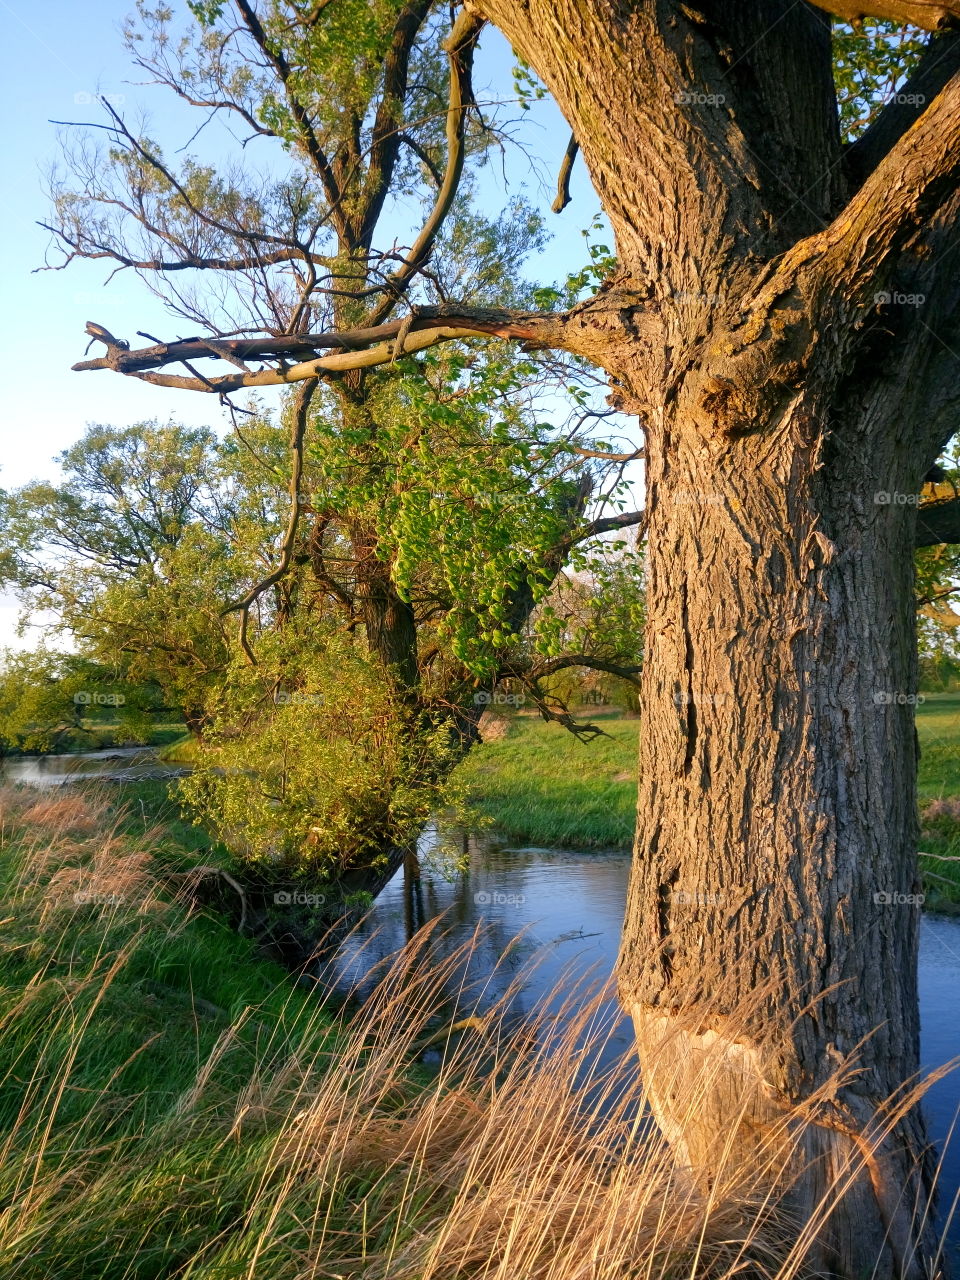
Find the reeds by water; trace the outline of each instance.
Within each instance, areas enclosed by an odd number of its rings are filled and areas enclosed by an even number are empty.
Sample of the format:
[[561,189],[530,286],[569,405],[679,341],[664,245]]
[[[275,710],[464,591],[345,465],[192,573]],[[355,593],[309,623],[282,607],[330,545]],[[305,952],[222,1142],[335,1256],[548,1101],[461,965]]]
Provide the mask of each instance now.
[[[48,800],[11,790],[0,796],[3,844],[0,973],[0,1275],[11,1280],[240,1280],[622,1280],[626,1278],[763,1276],[783,1280],[807,1274],[806,1251],[818,1223],[795,1222],[771,1189],[784,1144],[771,1136],[769,1161],[747,1171],[719,1162],[709,1191],[690,1180],[648,1118],[642,1083],[631,1062],[593,1069],[599,1042],[611,1032],[603,989],[573,984],[519,1023],[511,999],[528,975],[517,971],[506,994],[487,1001],[482,978],[467,988],[471,944],[439,954],[431,943],[442,922],[429,926],[379,968],[373,991],[352,1011],[296,986],[216,922],[202,917],[151,862],[151,833],[136,841],[121,834],[107,798],[69,792]],[[800,1150],[804,1118],[783,1120]],[[830,1194],[841,1196],[853,1167],[841,1172]],[[426,1069],[420,1053],[428,1045],[439,1062]],[[460,984],[459,1008],[450,1016],[450,991]]]

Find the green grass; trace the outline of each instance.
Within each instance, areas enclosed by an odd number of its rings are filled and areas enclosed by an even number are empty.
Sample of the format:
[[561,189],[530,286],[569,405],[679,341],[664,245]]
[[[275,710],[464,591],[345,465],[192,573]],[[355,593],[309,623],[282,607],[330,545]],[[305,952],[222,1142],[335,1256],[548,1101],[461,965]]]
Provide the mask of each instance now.
[[[505,737],[481,746],[460,766],[475,808],[509,839],[537,844],[591,848],[630,848],[633,833],[637,789],[633,778],[636,767],[638,723],[636,719],[604,719],[602,723],[608,735],[583,744],[562,728],[530,717],[514,718]],[[928,907],[937,910],[960,909],[960,693],[926,694],[916,716],[921,752],[918,784],[923,822],[921,867]]]
[[[59,795],[52,800],[5,795],[0,891],[0,1202],[18,1206],[14,1230],[8,1213],[0,1234],[0,1274],[10,1277],[115,1280],[168,1276],[220,1232],[234,1231],[263,1173],[264,1123],[252,1123],[226,1142],[239,1103],[264,1062],[319,1058],[333,1050],[332,1022],[280,967],[264,960],[224,923],[174,900],[164,881],[173,862],[185,868],[197,859],[172,826],[143,840],[144,807],[118,810],[112,796]],[[147,849],[163,845],[160,864]]]
[[[228,870],[234,861],[229,852],[215,843],[205,829],[186,819],[179,803],[171,794],[170,782],[161,779],[141,778],[117,784],[103,791],[104,802],[109,801],[107,809],[118,829],[131,838],[144,838],[149,832],[151,855],[158,868],[170,871],[185,871],[201,862],[212,862]],[[96,791],[97,784],[78,784],[82,787],[89,785]]]
[[[193,846],[156,783],[129,789],[122,809],[116,789],[69,788],[47,796],[8,787],[0,793],[0,1274],[6,1280],[472,1280],[480,1276],[567,1280],[588,1262],[593,1280],[617,1280],[629,1274],[688,1275],[694,1257],[698,1274],[724,1280],[755,1273],[788,1280],[804,1271],[791,1221],[749,1171],[719,1168],[718,1185],[703,1196],[692,1179],[679,1181],[659,1137],[634,1119],[645,1110],[642,1081],[632,1069],[602,1085],[610,1109],[585,1107],[572,1082],[583,1074],[583,1030],[601,1021],[598,1000],[568,983],[544,996],[536,1035],[526,1018],[519,1027],[507,996],[497,1009],[450,1025],[450,986],[469,953],[444,959],[421,939],[385,964],[381,983],[349,1018],[337,1015],[218,920],[196,911],[177,876],[212,852]],[[594,779],[615,767],[636,726],[612,724],[612,739],[591,755]],[[443,1045],[443,1064],[430,1076],[413,1062],[423,1045]],[[783,1138],[793,1148],[806,1117],[785,1114]],[[578,745],[544,735],[553,760]],[[711,1089],[716,1062],[705,1056],[702,1081],[689,1087]]]
[[198,751],[197,739],[189,733],[182,733],[164,745],[158,753],[160,759],[169,763],[192,765],[196,762]]
[[460,768],[475,807],[509,838],[547,845],[599,848],[629,847],[632,839],[636,801],[637,720],[602,719],[607,736],[584,744],[562,727],[523,716],[512,721],[508,736],[475,749]]
[[924,695],[926,701],[917,708],[916,722],[921,754],[918,780],[921,803],[936,799],[960,797],[960,693],[933,693]]
[[[0,1272],[8,1280],[476,1280],[479,1275],[566,1280],[588,1259],[593,1280],[617,1280],[656,1259],[660,1275],[686,1275],[694,1253],[714,1280],[741,1276],[754,1249],[772,1275],[776,1253],[789,1280],[790,1239],[774,1205],[736,1179],[731,1196],[679,1186],[659,1139],[631,1118],[643,1110],[642,1082],[628,1064],[619,1080],[607,1080],[609,1112],[584,1107],[572,1083],[583,1071],[582,1029],[598,1020],[603,994],[564,986],[544,998],[536,1035],[526,1018],[519,1026],[507,995],[497,1008],[450,1024],[450,990],[471,950],[443,959],[420,940],[388,961],[379,984],[349,1017],[330,1009],[181,894],[170,869],[178,828],[142,830],[160,796],[142,789],[118,810],[115,790],[64,789],[51,796],[8,787],[0,795]],[[424,1045],[442,1047],[442,1064],[429,1074],[414,1063]],[[572,1021],[556,1039],[561,1005]],[[179,864],[189,866],[196,851],[182,846]],[[158,862],[157,841],[171,846]]]

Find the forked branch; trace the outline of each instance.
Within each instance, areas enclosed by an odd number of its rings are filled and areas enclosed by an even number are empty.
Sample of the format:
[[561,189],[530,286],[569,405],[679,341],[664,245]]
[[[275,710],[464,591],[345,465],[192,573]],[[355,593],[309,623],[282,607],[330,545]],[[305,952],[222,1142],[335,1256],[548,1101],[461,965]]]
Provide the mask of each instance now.
[[[223,395],[245,388],[287,384],[383,364],[444,341],[485,336],[519,340],[537,346],[564,348],[564,315],[544,312],[516,312],[490,308],[424,307],[403,319],[360,329],[276,338],[220,339],[213,345],[208,338],[194,337],[132,350],[125,341],[114,338],[104,327],[89,321],[85,332],[106,346],[106,355],[74,364],[74,371],[108,369],[160,385]],[[170,365],[217,358],[245,364],[251,361],[274,361],[280,366],[213,377],[189,376],[152,372]],[[327,350],[335,354],[321,356],[316,353]]]

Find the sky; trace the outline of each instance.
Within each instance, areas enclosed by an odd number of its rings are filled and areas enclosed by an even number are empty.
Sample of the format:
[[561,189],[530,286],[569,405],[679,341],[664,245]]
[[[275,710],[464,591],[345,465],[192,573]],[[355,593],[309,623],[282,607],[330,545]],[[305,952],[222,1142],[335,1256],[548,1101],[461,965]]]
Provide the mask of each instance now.
[[[168,338],[186,333],[187,321],[170,315],[132,272],[121,272],[108,283],[109,265],[78,260],[62,271],[43,269],[51,236],[36,223],[49,217],[45,178],[58,156],[58,127],[50,121],[95,122],[105,118],[94,97],[107,94],[119,112],[133,121],[145,113],[152,135],[172,149],[186,142],[197,126],[197,116],[162,89],[145,83],[145,73],[130,64],[121,39],[121,23],[134,7],[131,0],[1,0],[0,85],[6,96],[1,156],[7,197],[0,203],[0,345],[6,374],[0,432],[0,486],[11,489],[32,479],[57,477],[56,455],[80,437],[88,423],[128,424],[153,418],[223,428],[223,412],[210,396],[155,387],[105,371],[72,373],[69,366],[85,356],[85,322],[94,320],[137,345],[137,329]],[[548,210],[569,131],[554,105],[546,99],[526,114],[516,111],[518,148],[485,170],[479,193],[484,212],[492,213],[522,190],[542,209]],[[582,232],[593,220],[600,206],[581,162],[576,165],[571,188],[573,201],[559,218],[547,213],[554,236],[530,273],[540,280],[555,280],[583,266],[586,257]],[[499,32],[485,31],[474,72],[477,96],[482,100],[487,89],[501,96],[510,93],[512,56]],[[9,597],[0,597],[0,646],[34,643],[14,638],[16,607]],[[215,159],[222,143],[210,129],[190,150]],[[172,0],[175,11],[186,14],[185,0]]]

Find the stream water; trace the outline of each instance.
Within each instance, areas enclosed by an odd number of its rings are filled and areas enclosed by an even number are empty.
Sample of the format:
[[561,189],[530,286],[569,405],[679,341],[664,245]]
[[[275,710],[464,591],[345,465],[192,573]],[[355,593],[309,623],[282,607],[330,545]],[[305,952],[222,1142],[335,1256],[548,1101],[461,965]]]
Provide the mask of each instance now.
[[[562,998],[550,994],[584,976],[609,977],[616,958],[626,899],[629,854],[581,852],[502,844],[490,839],[468,839],[464,850],[470,857],[465,870],[455,874],[433,853],[434,832],[428,830],[422,839],[419,858],[407,860],[384,889],[361,924],[318,976],[325,982],[351,986],[362,996],[376,962],[399,950],[422,925],[442,915],[442,928],[430,939],[428,961],[437,965],[476,933],[470,964],[475,976],[488,974],[483,998],[489,1003],[502,997],[522,966],[524,979],[511,1003],[518,1016],[543,1002],[563,1018]],[[960,918],[924,915],[921,927],[919,971],[922,1069],[932,1070],[960,1055]],[[939,1181],[942,1213],[946,1216],[960,1188],[960,1137],[947,1143],[960,1106],[960,1068],[930,1087],[924,1102],[932,1137],[943,1152]],[[604,1068],[632,1050],[631,1028],[611,1000],[605,1005],[606,1027],[596,1062]],[[462,965],[450,975],[450,1010],[463,1003],[464,973]],[[950,1234],[956,1265],[960,1263],[960,1218],[954,1214]]]
[[[402,948],[421,926],[442,916],[441,926],[430,939],[427,956],[438,963],[471,938],[470,977],[485,984],[483,1001],[490,1005],[512,988],[511,1015],[517,1019],[544,1005],[560,1020],[567,1015],[561,993],[580,979],[600,982],[610,976],[615,962],[625,905],[629,859],[628,853],[567,851],[505,844],[489,838],[462,837],[461,870],[453,871],[450,857],[439,855],[436,830],[426,829],[415,857],[407,858],[337,953],[317,969],[316,978],[361,997],[373,984],[378,962]],[[933,1070],[960,1053],[960,919],[927,915],[922,920],[919,968],[922,1066]],[[147,777],[172,777],[184,770],[162,764],[151,750],[134,748],[73,755],[21,758],[3,761],[0,772],[2,779],[44,787],[97,777],[119,781]],[[924,1102],[932,1138],[943,1148],[960,1108],[960,1069],[930,1087]],[[602,1008],[604,1030],[596,1061],[604,1067],[631,1051],[631,1028],[610,999]],[[940,1179],[942,1210],[947,1210],[960,1189],[960,1136],[944,1148]],[[454,968],[449,977],[451,1011],[463,1003],[465,971]],[[960,1217],[955,1216],[950,1234],[960,1263]]]
[[188,770],[175,765],[168,765],[160,760],[155,749],[148,747],[118,747],[105,750],[71,754],[11,757],[0,761],[0,779],[7,782],[20,783],[42,788],[58,786],[77,781],[100,779],[106,781],[130,781],[146,778],[170,778],[182,775]]

